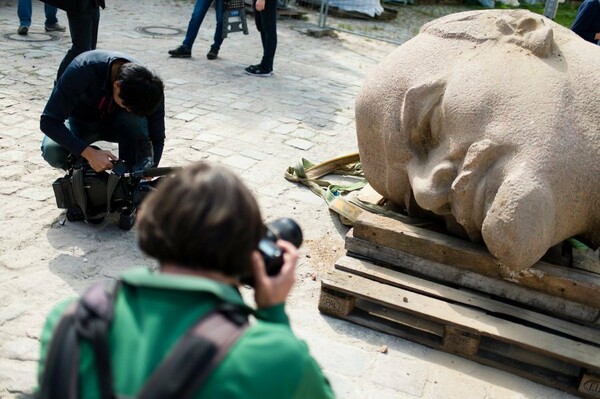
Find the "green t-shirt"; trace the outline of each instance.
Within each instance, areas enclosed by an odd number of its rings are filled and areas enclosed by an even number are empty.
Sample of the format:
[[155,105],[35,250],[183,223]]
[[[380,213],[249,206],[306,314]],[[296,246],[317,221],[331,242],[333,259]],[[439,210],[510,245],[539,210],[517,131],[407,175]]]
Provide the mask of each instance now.
[[[141,268],[128,271],[122,275],[122,284],[115,304],[115,316],[109,332],[109,342],[115,392],[120,395],[133,396],[140,390],[146,380],[189,327],[220,303],[224,302],[247,307],[236,288],[210,279],[180,275],[156,273]],[[256,311],[257,318],[238,340],[221,363],[200,389],[195,398],[257,398],[264,399],[307,398],[314,399],[334,397],[333,391],[316,362],[310,355],[306,344],[294,336],[282,304],[269,308]],[[83,343],[81,347],[80,364],[80,390],[82,399],[97,399],[99,395],[93,352],[90,345]],[[39,370],[41,374],[53,329],[71,300],[57,305],[47,318],[41,337],[41,352]]]

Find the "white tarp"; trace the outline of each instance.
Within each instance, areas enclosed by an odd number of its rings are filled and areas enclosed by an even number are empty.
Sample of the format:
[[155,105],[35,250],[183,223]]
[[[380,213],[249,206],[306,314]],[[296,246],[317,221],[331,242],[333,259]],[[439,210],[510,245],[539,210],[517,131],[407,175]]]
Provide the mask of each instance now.
[[329,0],[329,6],[339,8],[340,10],[361,12],[372,17],[381,15],[385,11],[381,4],[379,0]]

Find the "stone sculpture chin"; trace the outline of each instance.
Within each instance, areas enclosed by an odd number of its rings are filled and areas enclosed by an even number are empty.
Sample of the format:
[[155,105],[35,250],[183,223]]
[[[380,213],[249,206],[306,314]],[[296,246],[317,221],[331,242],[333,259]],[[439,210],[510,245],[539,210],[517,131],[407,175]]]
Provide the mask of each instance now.
[[541,258],[550,247],[574,235],[595,249],[600,243],[600,47],[588,43],[567,29],[540,15],[523,10],[488,10],[453,14],[425,24],[418,35],[398,48],[370,73],[356,100],[356,123],[359,151],[366,177],[375,190],[414,215],[424,210],[443,217],[450,227],[457,226],[473,241],[483,241],[489,250],[504,266],[517,271],[528,268]]

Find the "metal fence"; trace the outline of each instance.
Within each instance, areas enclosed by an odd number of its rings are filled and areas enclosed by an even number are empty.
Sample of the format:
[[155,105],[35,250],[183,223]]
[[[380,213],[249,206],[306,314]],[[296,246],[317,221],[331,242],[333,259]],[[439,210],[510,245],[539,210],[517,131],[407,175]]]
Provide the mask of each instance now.
[[464,11],[474,8],[462,5],[436,4],[415,5],[411,3],[415,0],[394,0],[383,2],[375,0],[278,0],[278,9],[280,18],[296,19],[302,23],[323,31],[340,31],[399,44],[403,43],[416,35],[423,24],[439,17],[456,12]]

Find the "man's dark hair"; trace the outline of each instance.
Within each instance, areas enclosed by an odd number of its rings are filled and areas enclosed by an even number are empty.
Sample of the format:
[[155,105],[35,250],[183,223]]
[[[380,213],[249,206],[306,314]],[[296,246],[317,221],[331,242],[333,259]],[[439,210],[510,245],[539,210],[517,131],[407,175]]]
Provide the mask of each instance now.
[[223,166],[214,166],[201,162],[185,168],[172,177],[165,179],[154,192],[145,199],[138,220],[138,241],[141,249],[150,256],[157,259],[161,264],[172,263],[198,270],[217,271],[232,277],[251,276],[251,252],[256,249],[265,229],[257,202],[250,191],[237,176]]
[[130,62],[122,65],[117,75],[116,79],[120,85],[120,91],[119,96],[130,111],[139,116],[147,116],[153,113],[159,106],[163,98],[164,85],[161,79],[155,74],[144,66]]

